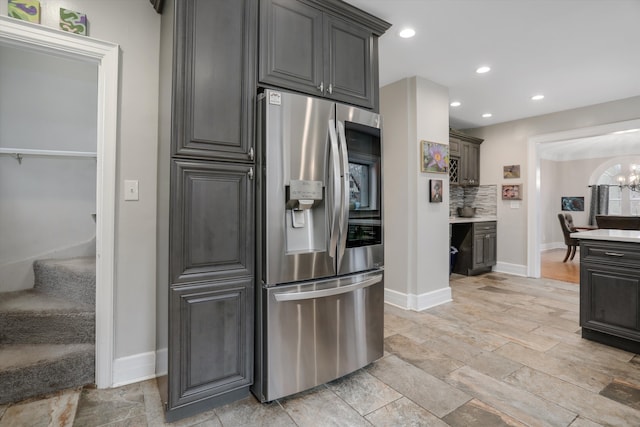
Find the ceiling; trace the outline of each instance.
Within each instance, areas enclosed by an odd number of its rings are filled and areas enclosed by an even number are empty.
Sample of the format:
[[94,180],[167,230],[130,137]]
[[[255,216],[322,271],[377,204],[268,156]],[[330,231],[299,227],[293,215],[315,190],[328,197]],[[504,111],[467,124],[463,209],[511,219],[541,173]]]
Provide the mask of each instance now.
[[[353,5],[385,20],[393,25],[381,38],[379,44],[381,86],[409,77],[418,76],[448,87],[451,101],[461,101],[461,107],[450,107],[450,126],[459,129],[475,128],[640,95],[640,24],[640,0],[345,0]],[[410,39],[401,39],[397,33],[407,25],[416,29],[416,36]],[[491,66],[491,72],[479,75],[474,71],[481,65]],[[533,102],[530,97],[540,93],[546,98]],[[492,113],[492,118],[482,118],[483,113]]]

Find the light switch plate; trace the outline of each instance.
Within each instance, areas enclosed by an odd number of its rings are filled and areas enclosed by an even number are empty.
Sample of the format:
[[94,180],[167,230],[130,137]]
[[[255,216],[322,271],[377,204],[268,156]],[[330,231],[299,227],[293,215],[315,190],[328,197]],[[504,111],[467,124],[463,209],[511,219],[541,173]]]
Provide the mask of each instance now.
[[124,180],[124,201],[139,201],[139,193],[138,188],[139,190],[138,180]]

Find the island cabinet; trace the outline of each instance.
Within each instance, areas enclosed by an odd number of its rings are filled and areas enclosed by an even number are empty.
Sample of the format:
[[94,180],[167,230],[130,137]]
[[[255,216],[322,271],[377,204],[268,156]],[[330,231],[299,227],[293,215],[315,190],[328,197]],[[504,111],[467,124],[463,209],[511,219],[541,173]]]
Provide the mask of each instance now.
[[253,379],[254,277],[255,230],[254,135],[254,117],[256,90],[257,32],[258,0],[178,0],[167,6],[166,14],[174,13],[175,19],[163,15],[163,25],[172,21],[173,52],[171,113],[171,146],[166,159],[170,176],[168,226],[168,258],[159,259],[159,263],[168,264],[168,371],[168,376],[159,383],[166,386],[161,392],[168,422],[248,396]]
[[640,243],[593,240],[580,239],[580,323],[583,337],[636,353],[640,353]]
[[481,221],[477,222],[456,223],[451,225],[451,245],[457,248],[458,252],[453,272],[466,275],[474,275],[490,271],[496,263],[497,232],[496,221]]
[[467,135],[456,130],[450,129],[449,140],[450,171],[449,176],[450,184],[464,186],[479,186],[480,168],[480,145],[483,141],[483,139],[478,138]]
[[261,0],[260,5],[260,22],[259,85],[285,88],[360,106],[378,111],[378,38],[391,25],[343,2],[334,0]]

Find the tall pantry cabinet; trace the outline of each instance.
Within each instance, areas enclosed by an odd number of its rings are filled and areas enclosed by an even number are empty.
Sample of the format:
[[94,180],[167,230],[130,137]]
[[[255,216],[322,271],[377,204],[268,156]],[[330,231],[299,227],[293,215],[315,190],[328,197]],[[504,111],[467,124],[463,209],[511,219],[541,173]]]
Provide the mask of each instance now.
[[173,50],[170,153],[167,159],[170,178],[168,254],[168,375],[161,385],[167,420],[175,420],[247,396],[253,379],[254,231],[254,112],[256,83],[257,0],[180,0],[167,5],[167,14],[173,14]]

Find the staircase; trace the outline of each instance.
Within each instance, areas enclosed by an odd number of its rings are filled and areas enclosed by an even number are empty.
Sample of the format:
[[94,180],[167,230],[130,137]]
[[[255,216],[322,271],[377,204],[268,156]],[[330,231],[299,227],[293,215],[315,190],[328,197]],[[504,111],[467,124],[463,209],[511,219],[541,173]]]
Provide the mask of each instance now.
[[0,405],[68,388],[94,383],[95,371],[95,257],[57,260],[39,260],[34,262],[35,283],[33,289],[0,293]]

